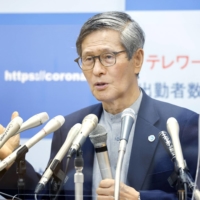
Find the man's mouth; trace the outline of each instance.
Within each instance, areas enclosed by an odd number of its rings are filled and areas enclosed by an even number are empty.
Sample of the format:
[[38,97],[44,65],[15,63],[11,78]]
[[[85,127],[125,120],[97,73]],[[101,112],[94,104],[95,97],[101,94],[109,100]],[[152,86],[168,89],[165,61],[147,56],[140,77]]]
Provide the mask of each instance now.
[[94,84],[97,86],[102,86],[107,84],[105,83],[102,82]]
[[102,82],[97,82],[99,83],[95,83],[95,85],[94,85],[97,90],[103,90],[107,88],[108,83]]

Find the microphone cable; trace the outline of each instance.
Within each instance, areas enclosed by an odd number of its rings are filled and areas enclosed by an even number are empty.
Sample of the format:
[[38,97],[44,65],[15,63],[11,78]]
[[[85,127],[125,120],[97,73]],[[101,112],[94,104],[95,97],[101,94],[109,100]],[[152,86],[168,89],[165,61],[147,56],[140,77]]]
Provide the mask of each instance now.
[[[64,184],[66,183],[67,179],[67,174],[70,160],[72,156],[72,154],[70,153],[68,153],[67,156],[66,164],[64,172],[64,177],[60,184],[59,188],[58,188],[54,198],[52,199],[55,200],[56,200],[58,196],[58,195],[60,192]],[[52,184],[50,185],[53,185],[53,188],[58,187],[55,185],[57,185],[56,181],[52,180]]]
[[0,195],[2,195],[12,198],[12,200],[16,200],[14,199],[19,200],[23,200],[15,196],[19,195],[17,194],[14,196],[10,195],[6,193],[0,192]]

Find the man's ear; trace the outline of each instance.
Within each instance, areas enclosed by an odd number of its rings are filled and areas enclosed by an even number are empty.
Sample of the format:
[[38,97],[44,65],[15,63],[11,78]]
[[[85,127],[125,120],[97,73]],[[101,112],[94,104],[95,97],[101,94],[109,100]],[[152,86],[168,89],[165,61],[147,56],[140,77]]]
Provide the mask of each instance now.
[[134,66],[135,74],[139,74],[142,67],[144,57],[144,53],[143,49],[139,48],[134,54],[133,56],[134,62]]

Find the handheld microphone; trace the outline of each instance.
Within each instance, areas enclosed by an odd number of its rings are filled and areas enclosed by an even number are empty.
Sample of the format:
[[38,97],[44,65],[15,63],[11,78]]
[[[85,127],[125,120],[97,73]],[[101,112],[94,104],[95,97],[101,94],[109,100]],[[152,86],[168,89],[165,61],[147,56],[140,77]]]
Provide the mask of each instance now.
[[41,178],[39,182],[36,187],[35,192],[35,194],[38,194],[45,186],[49,180],[52,176],[53,174],[53,170],[54,166],[56,166],[60,163],[67,152],[71,146],[74,139],[77,135],[81,127],[81,125],[82,124],[78,123],[74,125],[70,130],[65,141],[60,149],[52,161],[49,166],[44,173]]
[[36,127],[46,122],[49,118],[48,114],[46,112],[42,112],[42,113],[37,114],[31,117],[23,123],[22,123],[21,127],[18,132],[14,133],[16,134],[20,133],[28,129],[30,129],[34,127]]
[[91,131],[94,130],[97,125],[98,121],[98,120],[97,116],[93,114],[91,114],[87,115],[83,120],[82,123],[81,128],[77,136],[72,144],[72,145],[68,153],[69,158],[70,157],[79,150],[79,149],[83,144]]
[[0,148],[4,145],[6,141],[16,133],[20,128],[23,122],[23,119],[20,117],[18,116],[16,117],[9,123],[5,129],[4,133],[1,135],[0,140]]
[[96,128],[89,134],[89,137],[91,141],[94,146],[96,153],[97,158],[100,170],[102,178],[102,179],[106,179],[107,178],[111,179],[113,178],[112,175],[110,164],[109,156],[108,155],[106,142],[107,140],[107,133],[105,129],[102,125],[98,124]]
[[182,150],[179,138],[179,125],[176,119],[172,117],[167,120],[167,129],[171,137],[174,148],[174,152],[176,157],[177,165],[178,168],[185,169],[185,163],[183,157]]
[[121,170],[123,159],[126,149],[126,145],[128,141],[131,130],[134,123],[136,119],[134,110],[130,108],[126,108],[122,113],[121,120],[121,135],[119,147],[119,151],[117,163],[115,178],[115,189],[114,196],[115,200],[118,200],[119,198],[119,192],[120,180]]
[[35,144],[41,139],[50,133],[53,132],[62,126],[65,120],[63,116],[59,115],[52,119],[45,125],[41,131],[40,131],[30,139],[23,145],[18,148],[7,157],[3,160],[0,163],[0,171],[1,171],[14,161],[17,157],[18,153],[24,148],[26,149],[26,152]]

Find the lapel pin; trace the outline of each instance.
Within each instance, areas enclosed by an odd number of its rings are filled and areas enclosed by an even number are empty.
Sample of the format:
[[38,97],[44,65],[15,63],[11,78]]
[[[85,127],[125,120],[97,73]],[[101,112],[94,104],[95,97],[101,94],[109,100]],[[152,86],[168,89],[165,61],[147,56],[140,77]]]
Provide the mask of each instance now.
[[148,138],[149,142],[153,142],[155,140],[155,136],[153,135],[152,135],[148,136]]

